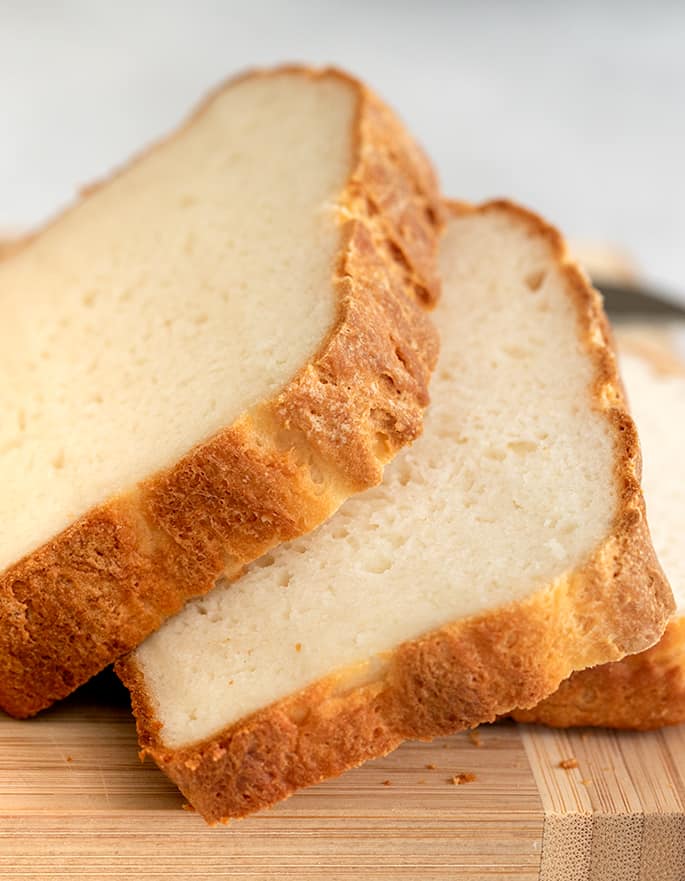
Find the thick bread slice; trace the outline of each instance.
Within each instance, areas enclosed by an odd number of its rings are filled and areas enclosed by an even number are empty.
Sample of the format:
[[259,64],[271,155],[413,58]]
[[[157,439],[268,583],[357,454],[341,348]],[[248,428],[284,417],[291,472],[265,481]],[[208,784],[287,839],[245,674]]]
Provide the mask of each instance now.
[[662,633],[673,601],[651,547],[638,480],[639,450],[634,427],[626,411],[599,298],[567,256],[560,236],[538,218],[506,202],[456,208],[442,252],[444,295],[438,313],[443,341],[423,437],[388,468],[382,485],[349,502],[316,532],[280,548],[251,566],[241,580],[191,603],[117,666],[131,692],[143,751],[150,754],[209,822],[242,816],[396,747],[405,738],[429,738],[483,722],[551,692],[570,671],[650,646]]
[[685,364],[668,344],[665,336],[656,337],[653,331],[638,333],[619,333],[620,362],[631,409],[639,429],[644,462],[643,485],[655,551],[672,585],[677,607],[676,612],[659,643],[650,649],[617,662],[576,673],[563,683],[558,691],[533,709],[514,713],[519,720],[542,722],[553,726],[590,725],[644,730],[685,721],[685,561],[682,538],[685,513]]
[[243,76],[216,91],[181,129],[96,188],[0,265],[0,306],[3,316],[0,397],[0,705],[16,716],[26,716],[58,699],[140,641],[190,597],[207,591],[224,571],[231,577],[275,544],[308,531],[330,515],[348,495],[379,482],[383,464],[420,433],[429,375],[437,357],[437,336],[424,311],[438,293],[437,250],[442,211],[431,166],[389,110],[364,86],[340,72],[287,68]]

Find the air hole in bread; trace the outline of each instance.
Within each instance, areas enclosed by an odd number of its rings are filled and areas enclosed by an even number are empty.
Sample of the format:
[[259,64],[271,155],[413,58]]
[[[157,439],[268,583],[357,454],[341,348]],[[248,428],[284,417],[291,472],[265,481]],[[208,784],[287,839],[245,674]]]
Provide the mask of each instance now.
[[516,454],[522,456],[535,451],[538,449],[538,444],[532,441],[524,440],[512,441],[507,444],[508,449],[512,450]]
[[545,281],[546,275],[546,270],[542,269],[531,271],[526,275],[524,281],[529,290],[533,292],[539,291]]

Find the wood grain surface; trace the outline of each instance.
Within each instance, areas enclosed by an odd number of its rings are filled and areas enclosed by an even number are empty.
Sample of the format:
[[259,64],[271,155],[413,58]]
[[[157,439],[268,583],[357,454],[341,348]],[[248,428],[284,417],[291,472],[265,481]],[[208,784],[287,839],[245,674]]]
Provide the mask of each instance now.
[[[125,693],[112,674],[104,674],[73,697],[31,721],[0,720],[0,880],[72,878],[76,881],[132,879],[274,879],[324,881],[360,879],[463,879],[469,881],[683,881],[685,877],[685,730],[679,728],[645,735],[597,731],[557,732],[503,723],[427,744],[409,743],[390,756],[301,793],[273,809],[226,827],[208,828],[195,814],[182,810],[183,799],[152,763],[139,763],[134,728]],[[476,780],[458,785],[452,780],[458,774],[475,774]],[[559,762],[575,758],[578,766],[564,769]]]

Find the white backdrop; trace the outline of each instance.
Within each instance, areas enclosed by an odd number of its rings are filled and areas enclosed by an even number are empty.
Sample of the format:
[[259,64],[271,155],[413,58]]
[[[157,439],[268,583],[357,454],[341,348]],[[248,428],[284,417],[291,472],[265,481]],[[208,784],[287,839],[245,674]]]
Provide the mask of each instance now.
[[632,250],[649,277],[685,292],[685,2],[471,2],[332,2],[260,0],[243,4],[223,2],[101,2],[97,0],[0,0],[0,228],[20,228],[35,224],[72,198],[77,186],[103,174],[146,141],[173,126],[208,87],[244,66],[291,60],[341,64],[365,78],[396,107],[435,158],[447,193],[470,199],[509,194],[547,214],[573,236],[611,240]]

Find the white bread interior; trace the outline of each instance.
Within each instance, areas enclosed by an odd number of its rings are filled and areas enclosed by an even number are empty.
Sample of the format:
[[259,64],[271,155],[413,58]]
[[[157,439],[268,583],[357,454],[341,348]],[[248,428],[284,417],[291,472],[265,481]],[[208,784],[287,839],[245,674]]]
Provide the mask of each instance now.
[[670,583],[677,606],[676,615],[685,615],[685,558],[682,547],[682,535],[685,522],[685,363],[680,372],[662,369],[647,353],[641,354],[631,346],[628,337],[624,346],[619,333],[620,365],[632,414],[640,432],[643,465],[642,482],[653,544],[658,558]]
[[617,662],[599,665],[577,672],[561,683],[559,689],[535,707],[511,713],[518,721],[543,723],[554,727],[587,726],[648,730],[685,722],[685,563],[682,552],[682,526],[685,519],[685,460],[682,453],[685,434],[685,363],[677,346],[677,335],[666,327],[628,323],[618,327],[617,338],[621,371],[631,411],[639,430],[642,459],[642,483],[652,542],[664,572],[670,583],[676,605],[675,612],[660,641],[645,651],[630,655]]
[[155,718],[162,726],[158,739],[171,749],[200,742],[244,717],[342,668],[364,662],[365,675],[396,646],[444,625],[526,597],[583,565],[612,528],[618,504],[615,471],[616,456],[611,424],[593,403],[599,379],[595,362],[589,357],[560,263],[552,259],[545,236],[533,236],[525,223],[513,222],[509,211],[465,214],[452,220],[442,251],[443,297],[435,318],[442,331],[442,347],[423,436],[388,467],[382,485],[346,502],[333,518],[311,534],[283,546],[252,565],[238,583],[220,585],[208,595],[191,603],[140,646],[133,657]]
[[335,319],[336,295],[330,279],[341,236],[335,201],[349,174],[358,93],[341,79],[283,75],[248,79],[219,94],[186,128],[74,207],[18,254],[0,264],[3,345],[0,349],[0,571],[34,550],[87,511],[170,464],[261,399],[279,390],[321,345]]

